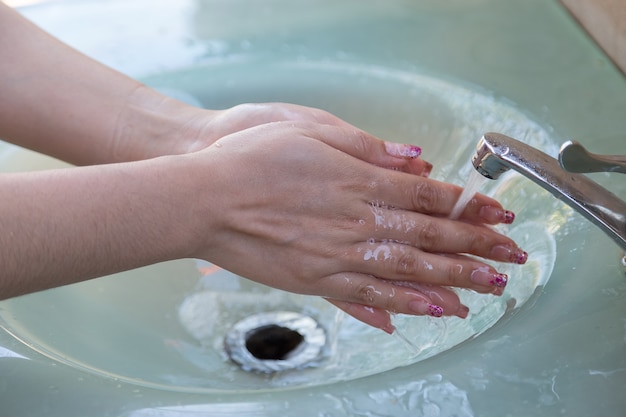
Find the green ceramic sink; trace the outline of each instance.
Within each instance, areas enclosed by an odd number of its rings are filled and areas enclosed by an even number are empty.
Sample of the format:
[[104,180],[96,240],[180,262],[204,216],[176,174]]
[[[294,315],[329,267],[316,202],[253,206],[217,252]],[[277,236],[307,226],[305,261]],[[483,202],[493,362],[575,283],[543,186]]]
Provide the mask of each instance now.
[[[626,278],[620,261],[624,254],[608,237],[539,187],[513,172],[497,181],[485,182],[481,191],[495,196],[519,215],[508,231],[531,255],[525,266],[502,266],[512,279],[503,297],[459,293],[473,311],[468,320],[394,317],[402,337],[392,337],[354,321],[320,299],[284,293],[257,285],[207,263],[191,259],[164,263],[83,283],[0,302],[0,402],[6,415],[179,416],[193,415],[290,416],[478,416],[619,415],[626,407],[622,392],[626,382]],[[626,80],[557,2],[480,0],[359,2],[305,1],[85,1],[52,1],[20,9],[26,16],[82,51],[170,95],[209,108],[224,108],[243,102],[285,101],[323,108],[383,138],[421,145],[425,158],[434,163],[433,177],[463,185],[472,171],[470,158],[483,131],[496,131],[517,138],[554,156],[565,139],[577,139],[595,153],[626,154],[626,122],[620,110],[626,108]],[[237,322],[260,312],[287,310],[311,316],[325,330],[326,342],[318,359],[304,367],[268,375],[246,371],[228,358],[223,339]],[[0,173],[63,167],[61,162],[0,142]],[[591,178],[626,199],[626,182],[616,174],[595,174]]]

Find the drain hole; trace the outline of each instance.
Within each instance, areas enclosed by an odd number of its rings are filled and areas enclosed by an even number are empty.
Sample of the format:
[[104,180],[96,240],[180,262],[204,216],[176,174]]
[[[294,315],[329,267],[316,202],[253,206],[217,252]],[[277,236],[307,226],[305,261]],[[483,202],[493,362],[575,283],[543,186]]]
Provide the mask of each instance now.
[[298,332],[288,328],[276,325],[267,325],[250,332],[246,335],[246,349],[255,357],[262,360],[284,360],[292,352],[304,341],[304,337]]
[[226,352],[231,360],[239,365],[243,370],[266,373],[270,373],[315,366],[322,355],[326,340],[325,330],[312,318],[298,313],[285,311],[260,313],[250,316],[236,323],[230,331],[226,334],[224,342]]

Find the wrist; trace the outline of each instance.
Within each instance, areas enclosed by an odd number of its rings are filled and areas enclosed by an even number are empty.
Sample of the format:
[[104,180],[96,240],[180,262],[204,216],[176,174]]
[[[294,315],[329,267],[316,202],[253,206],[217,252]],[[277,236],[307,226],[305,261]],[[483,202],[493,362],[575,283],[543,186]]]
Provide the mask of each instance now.
[[208,146],[218,137],[211,139],[208,126],[217,112],[197,108],[175,99],[165,96],[154,90],[144,85],[139,85],[128,97],[118,119],[111,143],[110,162],[121,162],[134,161],[168,155],[178,155],[193,152]]
[[[219,167],[220,160],[214,157],[213,153],[210,149],[200,152],[179,154],[159,158],[154,160],[158,165],[159,174],[167,185],[159,193],[163,194],[169,207],[166,211],[170,213],[170,218],[175,219],[176,224],[171,231],[172,244],[171,248],[178,258],[198,258],[205,259],[216,249],[215,244],[218,240],[217,236],[223,228],[224,215],[228,210],[231,183],[227,179],[222,177],[224,170]],[[160,200],[153,204],[162,204]]]

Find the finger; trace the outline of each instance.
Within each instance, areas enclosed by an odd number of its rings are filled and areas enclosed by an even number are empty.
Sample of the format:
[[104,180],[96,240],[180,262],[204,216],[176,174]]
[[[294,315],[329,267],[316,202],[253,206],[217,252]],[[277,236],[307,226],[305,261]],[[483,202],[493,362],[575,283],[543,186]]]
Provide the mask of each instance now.
[[[394,157],[394,166],[387,167],[389,168],[416,175],[428,177],[432,171],[433,165],[419,157],[421,150],[418,146],[391,142],[383,142],[385,152]],[[346,143],[345,139],[340,143],[330,138],[322,138],[324,142],[353,156],[371,163],[376,164],[381,161],[374,155],[368,154],[368,147],[363,148],[361,140],[369,141],[366,139],[358,139],[356,143]],[[332,114],[322,110],[313,108],[306,108],[307,112],[300,112],[306,114],[319,123],[344,128],[368,135],[366,132],[361,131],[356,127]],[[381,140],[370,135],[374,142],[379,142],[373,147],[375,148],[380,145]]]
[[417,158],[413,159],[408,159],[406,167],[403,171],[411,174],[418,175],[424,177],[429,177],[431,172],[432,172],[433,166],[431,163],[421,158]]
[[389,334],[393,334],[395,328],[391,322],[391,316],[388,311],[366,305],[333,299],[325,299],[351,316],[362,322],[371,326],[382,330]]
[[[431,287],[418,288],[414,286],[410,286],[398,281],[399,285],[389,280],[383,280],[371,275],[351,272],[335,274],[325,278],[320,284],[320,288],[324,288],[328,295],[320,294],[324,296],[328,296],[335,300],[374,308],[393,313],[439,317],[443,315],[454,315],[463,310],[459,298],[451,291],[443,288],[433,292]],[[367,319],[364,313],[354,306],[349,313],[357,313],[360,320]],[[437,301],[441,304],[434,304],[425,291],[437,296]],[[380,312],[374,314],[373,322],[380,323],[376,320],[382,320]]]
[[447,256],[422,251],[409,245],[390,242],[370,242],[356,245],[352,259],[352,269],[358,272],[371,274],[390,280],[404,282],[416,282],[440,286],[466,288],[482,293],[489,293],[500,295],[508,282],[508,275],[497,272],[493,267],[473,258],[459,255]]
[[462,318],[466,318],[469,313],[469,308],[461,303],[459,298],[456,292],[444,287],[407,281],[392,281],[392,284],[398,286],[404,286],[412,288],[425,295],[430,299],[433,304],[445,307],[444,308],[444,315],[451,316],[456,316]]
[[[393,334],[395,327],[391,321],[391,315],[388,311],[378,308],[356,303],[334,299],[326,298],[326,300],[358,320],[373,327],[380,329],[389,334]],[[427,296],[432,300],[436,300],[437,305],[441,305],[445,306],[446,315],[454,315],[465,319],[469,313],[469,308],[461,304],[457,294],[446,288],[408,282],[397,282],[392,285],[403,286],[413,288]]]
[[407,173],[424,177],[428,177],[432,171],[433,165],[427,161],[419,157],[417,158],[407,160],[403,166],[389,167],[384,167],[386,168]]
[[[435,215],[441,217],[448,217],[451,213],[462,192],[462,188],[455,185],[417,176],[411,176],[401,172],[394,172],[385,176],[381,175],[375,185],[373,192],[379,200],[384,201],[395,207],[426,214]],[[477,193],[466,205],[460,216],[462,220],[475,223],[492,224],[504,223],[511,224],[516,216],[511,211],[505,210],[499,202],[487,196]]]
[[373,203],[369,206],[372,213],[368,226],[367,219],[363,227],[370,227],[374,229],[373,238],[377,240],[389,240],[408,243],[413,246],[428,252],[445,253],[465,253],[496,261],[522,264],[526,262],[528,254],[511,239],[485,226],[430,216],[404,210],[393,209]]
[[[302,123],[301,127],[305,129],[308,136],[316,139],[351,156],[381,167],[392,168],[400,168],[410,170],[406,163],[417,158],[421,155],[421,149],[418,145],[396,143],[382,140],[368,133],[349,124],[341,125],[314,124],[308,125]],[[427,164],[418,163],[414,169],[421,173],[426,171]]]

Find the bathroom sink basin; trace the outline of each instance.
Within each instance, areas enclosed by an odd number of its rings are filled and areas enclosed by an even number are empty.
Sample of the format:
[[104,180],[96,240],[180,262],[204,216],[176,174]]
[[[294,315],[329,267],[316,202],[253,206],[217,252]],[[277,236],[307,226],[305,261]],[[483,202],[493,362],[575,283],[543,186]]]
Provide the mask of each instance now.
[[[469,320],[396,317],[396,324],[406,340],[395,338],[338,314],[333,306],[318,298],[289,294],[254,284],[205,262],[193,260],[169,262],[105,278],[5,301],[0,315],[7,331],[40,353],[82,370],[143,386],[193,392],[224,392],[321,385],[360,378],[417,362],[444,351],[485,331],[513,309],[521,307],[550,276],[555,258],[555,242],[548,228],[558,228],[571,217],[570,211],[518,178],[485,184],[489,194],[500,194],[510,209],[529,212],[521,223],[506,229],[532,256],[526,265],[513,268],[504,264],[497,267],[515,277],[503,297],[477,295],[467,291],[459,293],[472,311]],[[145,78],[147,83],[210,108],[220,108],[243,102],[288,101],[324,108],[383,137],[421,145],[436,167],[433,176],[460,184],[473,170],[469,161],[477,139],[488,125],[543,147],[554,147],[548,133],[518,110],[481,93],[427,76],[380,67],[331,62],[268,62],[252,59],[232,64],[210,65]],[[242,371],[224,353],[224,340],[233,326],[250,315],[284,310],[310,315],[328,333],[326,350],[315,363],[303,369],[264,376]],[[59,164],[55,160],[31,162],[28,151],[16,150],[12,160],[22,169],[38,169]],[[512,191],[525,195],[520,202]]]
[[[472,310],[469,319],[394,317],[400,335],[392,337],[349,318],[319,298],[294,295],[260,286],[202,261],[187,258],[0,302],[0,401],[12,415],[179,416],[190,414],[259,416],[422,415],[612,415],[626,408],[626,401],[619,392],[626,384],[626,285],[618,248],[573,211],[530,182],[513,173],[496,182],[485,182],[481,189],[518,214],[516,223],[505,230],[531,254],[525,266],[497,266],[512,278],[503,297],[459,293]],[[284,101],[323,108],[383,138],[422,146],[424,157],[434,164],[433,177],[463,185],[473,169],[469,158],[484,131],[498,131],[555,155],[561,142],[573,135],[598,153],[626,153],[622,137],[626,122],[614,108],[626,108],[626,82],[556,3],[535,1],[522,4],[492,0],[393,2],[363,5],[358,2],[327,2],[304,14],[296,3],[280,1],[262,3],[205,1],[151,2],[137,0],[53,2],[21,9],[29,17],[74,46],[172,96],[209,108],[224,108],[244,102]],[[326,335],[320,354],[310,363],[277,373],[250,372],[230,359],[223,341],[237,323],[258,313],[292,311],[315,319]],[[0,172],[56,168],[65,164],[0,142]],[[593,178],[625,198],[626,187],[620,179],[602,174]]]

